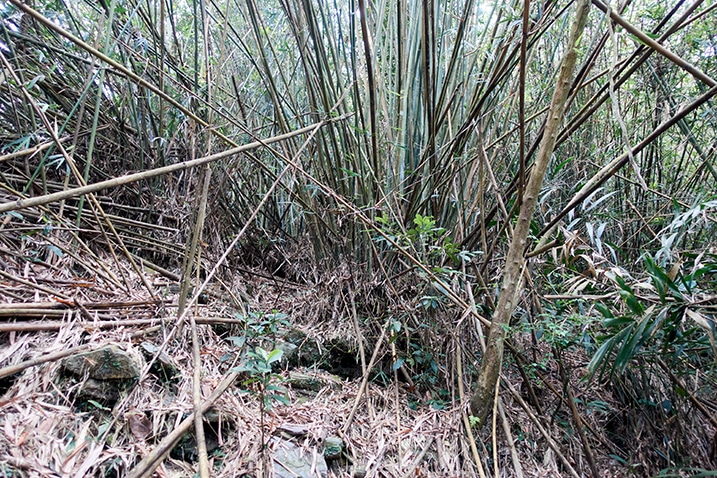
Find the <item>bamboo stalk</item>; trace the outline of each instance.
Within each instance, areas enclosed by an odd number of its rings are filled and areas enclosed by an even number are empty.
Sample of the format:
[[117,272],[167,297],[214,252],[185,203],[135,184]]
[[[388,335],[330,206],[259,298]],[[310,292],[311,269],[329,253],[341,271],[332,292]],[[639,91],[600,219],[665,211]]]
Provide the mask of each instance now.
[[54,193],[32,198],[21,199],[0,204],[0,213],[48,204],[69,198],[97,192],[106,189],[184,170],[223,159],[273,143],[285,140],[311,131],[332,122],[346,119],[341,117],[327,120],[281,135],[253,142],[224,151],[193,160],[126,175],[92,184]]
[[577,58],[576,46],[585,26],[589,5],[587,0],[580,0],[577,6],[577,12],[571,29],[567,52],[563,60],[553,96],[547,122],[538,155],[526,186],[524,198],[512,236],[504,270],[500,296],[492,317],[486,351],[481,362],[481,368],[471,403],[472,413],[479,418],[479,424],[483,426],[492,407],[494,391],[500,375],[506,331],[505,327],[508,323],[515,307],[517,296],[522,287],[522,276],[525,265],[524,253],[528,242],[528,234],[545,173],[548,166],[563,115],[573,72]]

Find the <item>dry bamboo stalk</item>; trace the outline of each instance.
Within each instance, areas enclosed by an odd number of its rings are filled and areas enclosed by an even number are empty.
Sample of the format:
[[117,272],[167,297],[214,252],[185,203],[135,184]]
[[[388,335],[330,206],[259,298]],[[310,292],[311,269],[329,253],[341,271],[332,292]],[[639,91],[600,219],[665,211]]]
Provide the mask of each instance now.
[[0,270],[0,276],[4,277],[8,279],[48,294],[65,300],[70,300],[70,297],[64,294],[20,278],[6,272]]
[[620,25],[646,45],[669,60],[709,86],[713,87],[717,85],[716,81],[705,73],[702,70],[686,61],[679,56],[662,45],[628,22],[615,11],[604,4],[599,0],[591,0],[594,5],[605,13],[609,13],[611,19]]
[[[29,148],[0,156],[0,163],[6,161],[19,157],[30,155],[33,155],[46,149],[55,144],[53,141],[48,141],[31,148]],[[60,139],[61,142],[64,142],[71,138],[65,137]]]
[[[468,414],[465,406],[461,405],[461,416],[465,431],[468,438],[473,460],[477,468],[480,478],[486,478],[486,476],[477,446],[475,438]],[[458,386],[459,396],[461,404],[467,403],[467,400],[463,379],[464,371],[463,372],[462,357],[463,353],[460,341],[456,341],[456,374]]]
[[[629,156],[627,152],[622,154],[609,163],[589,179],[564,208],[548,223],[543,228],[538,235],[539,241],[572,210],[580,204],[592,193],[620,170],[629,160]],[[644,149],[672,126],[702,105],[710,100],[713,96],[717,95],[717,86],[716,85],[690,103],[682,108],[673,116],[658,126],[644,139],[631,150],[632,155],[636,155]]]
[[55,331],[70,327],[81,327],[87,330],[96,330],[110,328],[149,325],[153,325],[162,322],[162,319],[132,319],[130,320],[117,320],[113,321],[107,320],[95,322],[61,322],[57,321],[45,322],[15,323],[4,323],[0,324],[0,333],[7,332],[26,332],[49,331]]
[[545,439],[549,446],[562,462],[565,468],[573,478],[580,478],[580,476],[569,461],[561,451],[558,445],[555,441],[545,429],[528,405],[522,398],[519,392],[515,390],[508,380],[503,379],[504,384],[507,389],[523,409],[530,419],[536,426]]
[[510,428],[510,424],[507,418],[501,398],[499,396],[498,401],[498,411],[500,415],[502,427],[509,447],[514,470],[516,478],[524,478],[522,467],[520,460]]
[[506,326],[514,310],[517,298],[522,287],[522,274],[526,263],[524,255],[528,241],[530,226],[536,207],[542,183],[552,155],[562,119],[577,58],[577,45],[585,26],[589,9],[588,0],[580,0],[577,5],[577,9],[571,30],[566,53],[562,61],[542,139],[528,182],[511,239],[504,270],[499,300],[494,310],[485,353],[483,357],[475,391],[471,401],[471,411],[479,420],[480,425],[483,426],[493,405],[493,395],[499,379],[505,344]]
[[323,121],[292,131],[292,132],[253,142],[200,158],[123,176],[67,190],[36,197],[16,200],[0,204],[0,213],[38,206],[111,188],[191,168],[230,157],[244,152],[310,132],[333,121],[345,119],[344,116]]
[[[142,478],[151,476],[154,470],[159,466],[179,440],[194,424],[194,411],[192,414],[186,418],[170,433],[147,455],[128,473],[127,478]],[[201,403],[199,409],[202,413],[206,413],[213,405],[216,401],[229,387],[235,381],[239,374],[235,373],[230,373],[222,380],[213,393],[208,399]]]
[[0,369],[0,379],[16,374],[28,368],[48,362],[58,360],[65,357],[90,350],[94,348],[98,348],[102,345],[94,347],[86,344],[84,345],[74,347],[50,354],[44,355],[10,366]]
[[[120,327],[129,327],[151,325],[162,323],[166,323],[167,319],[158,318],[136,319],[127,319],[119,318],[116,320],[107,320],[88,322],[80,322],[76,321],[72,322],[48,321],[20,323],[4,323],[0,324],[0,333],[9,332],[21,332],[54,331],[69,327],[81,327],[87,330],[97,330]],[[243,322],[235,319],[215,318],[195,318],[196,323],[202,325],[233,325],[244,326]]]
[[585,433],[582,419],[577,408],[571,385],[558,349],[558,359],[559,371],[566,396],[565,398],[573,416],[574,422],[587,459],[590,470],[594,478],[600,478],[600,473],[597,467],[593,452]]
[[[69,168],[78,182],[82,186],[87,186],[85,180],[77,167],[72,157],[67,151],[60,140],[44,110],[40,108],[34,99],[29,93],[25,87],[21,86],[21,91],[38,116],[42,121],[45,128],[50,134]],[[129,253],[110,220],[106,216],[103,209],[92,192],[87,195],[92,205],[93,212],[99,224],[101,217],[117,241],[118,245],[147,289],[150,295],[154,295],[154,291]],[[4,56],[0,56],[0,59],[18,84],[22,84],[9,63]],[[107,240],[110,252],[116,264],[119,265],[119,261],[111,244],[111,242],[102,226],[101,231]],[[131,287],[125,275],[120,268],[121,275],[123,277],[128,293]],[[62,216],[63,201],[61,206],[59,215]],[[66,179],[66,185],[69,178],[69,174]]]
[[[155,300],[143,300],[139,301],[128,301],[106,302],[93,302],[81,303],[86,308],[92,310],[127,308],[151,305],[160,305],[163,301]],[[71,308],[74,304],[66,302],[24,302],[22,303],[4,303],[0,304],[0,315],[7,310],[14,309],[62,309]]]

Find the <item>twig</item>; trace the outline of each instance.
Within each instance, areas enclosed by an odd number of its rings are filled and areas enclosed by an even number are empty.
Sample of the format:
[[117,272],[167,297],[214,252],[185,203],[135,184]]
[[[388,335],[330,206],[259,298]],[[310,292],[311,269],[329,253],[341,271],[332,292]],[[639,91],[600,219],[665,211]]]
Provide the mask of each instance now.
[[41,196],[11,201],[0,204],[0,213],[7,212],[37,206],[96,192],[106,189],[180,171],[229,157],[276,142],[281,141],[302,134],[311,132],[322,126],[331,122],[345,119],[345,117],[339,117],[313,124],[293,131],[289,133],[250,143],[204,157],[137,173],[117,177],[109,180],[101,181],[91,184]]
[[[9,332],[23,332],[54,331],[69,327],[81,327],[88,331],[112,328],[165,324],[167,319],[158,318],[140,319],[126,319],[120,318],[116,320],[81,322],[76,321],[71,323],[59,321],[15,323],[4,323],[0,324],[0,333]],[[240,325],[243,323],[235,319],[217,318],[195,318],[196,324],[207,325],[216,325],[220,324],[231,325]]]
[[493,401],[492,424],[492,439],[493,455],[494,477],[498,477],[499,475],[498,453],[497,434],[497,415],[498,401],[500,386],[500,380],[496,383]]
[[[186,418],[171,432],[148,454],[128,473],[127,478],[143,478],[151,476],[155,469],[159,466],[181,438],[194,424],[195,413],[193,412]],[[206,413],[228,388],[229,388],[239,375],[238,373],[230,373],[222,380],[210,397],[199,405],[200,413]]]
[[206,441],[203,424],[203,412],[201,406],[201,372],[202,372],[200,351],[199,340],[197,332],[197,324],[193,315],[190,318],[190,324],[192,340],[193,374],[193,383],[192,391],[194,411],[194,420],[195,436],[197,444],[199,467],[199,476],[202,478],[209,478],[209,467]]
[[567,396],[566,398],[572,413],[576,428],[583,446],[590,468],[594,478],[599,478],[600,474],[597,468],[594,456],[592,450],[585,434],[584,428],[582,424],[582,420],[577,409],[569,380],[565,371],[561,355],[558,348],[556,355],[558,359],[560,374],[563,381],[565,391]]
[[26,280],[20,278],[6,272],[0,270],[0,276],[4,277],[8,279],[19,283],[46,293],[52,296],[58,297],[66,300],[70,300],[70,297],[65,295],[61,293]]
[[710,422],[717,429],[717,417],[710,413],[708,409],[692,394],[676,375],[672,372],[664,361],[658,358],[658,363],[668,374],[671,380],[686,393],[687,397],[693,404]]
[[573,478],[580,478],[579,474],[575,470],[572,465],[560,450],[559,446],[545,429],[528,405],[522,398],[518,392],[514,389],[508,380],[503,379],[504,384],[514,398],[524,410],[530,419],[536,426],[545,439],[549,446],[555,453],[562,462],[566,469]]
[[626,30],[655,51],[669,60],[709,86],[713,87],[717,85],[717,82],[701,70],[683,59],[631,24],[624,19],[615,11],[598,0],[592,0],[592,4],[610,16],[611,19],[622,26]]
[[77,346],[57,352],[37,357],[11,366],[3,367],[0,371],[0,379],[16,374],[28,368],[49,362],[58,360],[68,356],[76,354],[97,348],[100,346],[92,346],[86,343],[85,345]]
[[[193,385],[192,390],[194,410],[194,426],[198,452],[199,478],[209,478],[210,474],[206,441],[203,425],[203,413],[200,407],[201,403],[201,362],[199,338],[197,331],[197,324],[194,314],[190,314],[190,324],[192,341],[193,373]],[[205,164],[203,187],[196,222],[192,236],[190,249],[188,254],[185,258],[187,264],[182,281],[177,315],[181,317],[184,312],[183,307],[185,303],[191,280],[191,275],[194,264],[194,259],[197,252],[198,243],[201,238],[206,212],[206,206],[211,175],[211,169]]]
[[382,326],[381,334],[374,348],[374,351],[367,367],[366,371],[363,375],[362,380],[355,398],[351,412],[342,429],[342,433],[346,435],[351,425],[369,379],[369,372],[373,367],[377,361],[381,347],[386,335],[386,330],[389,324],[388,321]]
[[498,411],[500,415],[502,427],[506,437],[510,450],[514,470],[516,478],[523,478],[523,473],[520,461],[510,429],[510,425],[507,418],[502,400],[499,396],[498,401]]
[[418,476],[416,469],[420,464],[424,458],[426,454],[432,445],[434,441],[434,437],[430,436],[425,446],[421,449],[420,453],[416,457],[411,463],[408,468],[409,471],[404,474],[402,478],[409,478],[413,477]]
[[456,337],[456,377],[458,386],[460,403],[461,403],[461,414],[463,423],[469,443],[474,462],[477,468],[479,476],[482,478],[486,478],[486,476],[480,457],[468,414],[466,412],[466,407],[462,405],[467,402],[463,382],[462,349],[460,342]]
[[[0,318],[3,314],[14,313],[24,310],[39,309],[48,309],[53,310],[71,308],[74,303],[69,301],[63,302],[34,302],[8,303],[0,304]],[[135,307],[141,307],[149,305],[160,305],[162,301],[156,300],[142,300],[138,301],[90,302],[81,304],[89,310],[96,310],[119,309]]]

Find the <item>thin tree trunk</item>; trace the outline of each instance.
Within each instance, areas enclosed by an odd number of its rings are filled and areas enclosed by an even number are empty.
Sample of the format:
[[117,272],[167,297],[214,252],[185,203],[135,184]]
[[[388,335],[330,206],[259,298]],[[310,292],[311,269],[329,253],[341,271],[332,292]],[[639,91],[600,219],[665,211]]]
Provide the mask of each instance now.
[[562,119],[577,56],[576,45],[584,29],[589,8],[589,0],[579,0],[575,19],[572,26],[565,56],[563,60],[552,100],[544,133],[525,191],[508,253],[499,300],[493,315],[486,348],[474,394],[471,400],[471,413],[478,418],[481,427],[485,422],[492,404],[501,368],[506,330],[516,303],[516,299],[522,287],[521,277],[525,260],[524,256],[531,222],[545,173],[548,167]]

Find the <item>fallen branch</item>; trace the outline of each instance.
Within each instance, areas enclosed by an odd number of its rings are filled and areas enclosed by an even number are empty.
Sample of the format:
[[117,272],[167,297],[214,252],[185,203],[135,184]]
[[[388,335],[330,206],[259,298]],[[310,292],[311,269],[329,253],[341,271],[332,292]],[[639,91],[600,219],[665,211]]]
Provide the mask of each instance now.
[[10,366],[0,369],[0,379],[13,375],[31,367],[61,359],[65,357],[101,347],[102,346],[93,346],[86,344],[85,345],[77,346],[54,353],[45,355],[28,360],[15,365]]
[[[193,425],[195,413],[193,412],[185,419],[168,435],[128,473],[127,478],[142,478],[151,476],[155,469],[159,466],[181,438]],[[239,375],[238,373],[229,373],[217,387],[211,396],[200,405],[198,409],[202,414],[206,413],[213,405],[220,396],[229,388]]]

